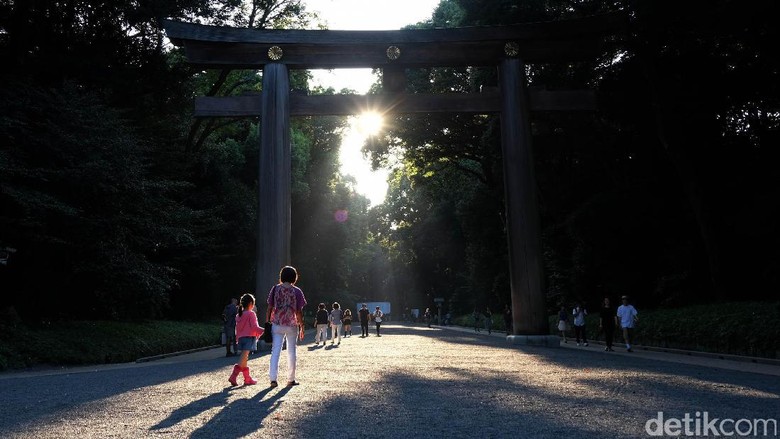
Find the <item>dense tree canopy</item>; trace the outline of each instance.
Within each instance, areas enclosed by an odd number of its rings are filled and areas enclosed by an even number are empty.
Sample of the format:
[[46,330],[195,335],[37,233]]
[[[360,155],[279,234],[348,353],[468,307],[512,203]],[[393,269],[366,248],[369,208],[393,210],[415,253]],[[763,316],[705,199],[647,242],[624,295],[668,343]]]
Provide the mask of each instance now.
[[[0,79],[0,245],[6,265],[0,265],[1,309],[13,309],[27,319],[78,318],[217,317],[227,298],[252,289],[256,242],[258,121],[253,119],[192,119],[192,99],[199,95],[236,95],[261,91],[261,71],[203,71],[187,66],[180,51],[166,44],[158,19],[166,16],[195,22],[257,28],[305,28],[318,23],[301,0],[187,0],[126,2],[0,2],[0,55],[7,63]],[[579,299],[594,304],[602,295],[633,294],[642,306],[771,297],[780,282],[780,238],[774,227],[780,178],[773,168],[778,152],[778,60],[775,54],[777,3],[770,0],[665,1],[443,0],[428,21],[411,27],[498,25],[579,17],[622,9],[628,14],[626,30],[605,40],[603,54],[588,62],[528,66],[529,86],[556,89],[596,88],[600,98],[598,112],[533,113],[532,128],[543,234],[546,283],[550,306]],[[396,308],[424,308],[442,296],[455,311],[487,306],[498,308],[509,301],[500,126],[496,115],[431,114],[389,116],[385,133],[365,146],[376,166],[392,167],[387,202],[374,208],[354,190],[354,181],[338,173],[338,150],[344,117],[298,118],[293,121],[293,259],[310,302],[391,300]],[[470,92],[498,85],[495,68],[421,68],[407,71],[407,93]],[[292,87],[314,94],[334,91],[309,88],[307,72],[294,71]]]
[[[644,307],[706,301],[770,298],[778,283],[778,235],[771,225],[777,211],[778,174],[770,169],[776,156],[778,124],[777,58],[769,54],[777,33],[769,18],[777,8],[774,2],[697,2],[519,1],[487,2],[455,0],[441,2],[430,21],[414,27],[441,27],[506,24],[571,18],[624,9],[629,16],[626,31],[609,39],[601,56],[591,62],[529,66],[530,86],[558,89],[596,88],[601,104],[597,113],[534,113],[531,118],[542,223],[549,306],[579,300],[595,305],[602,295],[632,294]],[[366,146],[377,165],[394,156],[402,156],[404,165],[395,171],[390,198],[382,214],[397,263],[418,295],[416,302],[428,300],[431,292],[447,297],[456,308],[500,306],[509,301],[498,117],[490,116],[430,115],[395,117],[384,139]],[[410,70],[409,92],[451,91],[472,92],[497,83],[493,69],[438,69]]]

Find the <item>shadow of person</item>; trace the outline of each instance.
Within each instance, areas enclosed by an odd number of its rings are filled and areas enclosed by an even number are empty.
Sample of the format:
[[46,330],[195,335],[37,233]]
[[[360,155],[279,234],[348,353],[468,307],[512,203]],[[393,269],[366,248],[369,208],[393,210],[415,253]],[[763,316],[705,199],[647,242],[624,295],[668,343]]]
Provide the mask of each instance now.
[[277,392],[272,388],[268,387],[259,392],[251,398],[235,400],[228,404],[220,411],[191,434],[190,438],[237,437],[246,437],[263,428],[263,422],[277,410],[283,402],[282,398],[294,387],[279,387]]
[[172,427],[177,424],[185,420],[196,416],[201,413],[217,407],[224,406],[228,403],[228,398],[231,392],[234,387],[228,387],[219,392],[191,402],[173,411],[169,416],[152,427],[151,430],[158,430]]

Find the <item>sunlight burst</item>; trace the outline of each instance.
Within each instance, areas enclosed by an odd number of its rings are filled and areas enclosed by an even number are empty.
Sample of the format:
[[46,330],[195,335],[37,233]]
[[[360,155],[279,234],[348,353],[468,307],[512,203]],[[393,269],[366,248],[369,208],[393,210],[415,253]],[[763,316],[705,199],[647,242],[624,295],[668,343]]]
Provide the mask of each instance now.
[[358,115],[358,130],[361,135],[366,136],[374,136],[380,133],[383,126],[383,118],[381,114],[374,112],[366,112]]

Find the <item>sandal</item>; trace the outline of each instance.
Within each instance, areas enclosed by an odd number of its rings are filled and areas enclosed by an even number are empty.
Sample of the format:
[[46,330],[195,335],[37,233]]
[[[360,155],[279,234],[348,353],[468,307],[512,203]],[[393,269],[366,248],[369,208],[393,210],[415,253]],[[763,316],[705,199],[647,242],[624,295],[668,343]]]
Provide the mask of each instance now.
[[271,381],[270,383],[270,387],[273,388],[278,387],[278,385],[277,381]]

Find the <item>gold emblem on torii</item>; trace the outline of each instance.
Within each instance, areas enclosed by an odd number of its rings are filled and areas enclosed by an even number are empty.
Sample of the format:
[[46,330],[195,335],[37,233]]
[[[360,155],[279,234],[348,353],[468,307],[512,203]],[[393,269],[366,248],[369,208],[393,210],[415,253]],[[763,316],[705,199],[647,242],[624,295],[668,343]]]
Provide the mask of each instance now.
[[283,57],[283,50],[278,46],[272,46],[272,47],[268,49],[268,58],[274,61],[277,61]]
[[401,49],[396,46],[392,45],[387,48],[386,53],[387,58],[392,61],[396,60],[400,57],[401,53]]

